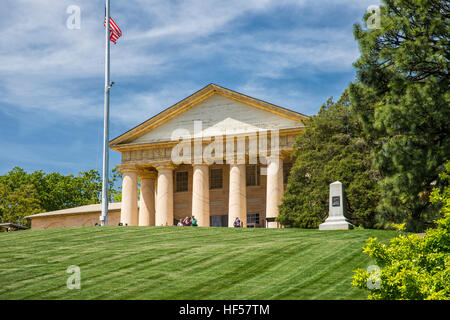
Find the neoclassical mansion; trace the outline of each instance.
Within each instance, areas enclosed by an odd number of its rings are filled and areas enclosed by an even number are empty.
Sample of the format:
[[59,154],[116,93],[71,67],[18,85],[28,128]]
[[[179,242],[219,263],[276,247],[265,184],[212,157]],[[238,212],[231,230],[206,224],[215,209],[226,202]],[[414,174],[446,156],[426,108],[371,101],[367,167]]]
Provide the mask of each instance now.
[[[244,227],[279,227],[275,219],[278,215],[278,209],[292,163],[291,155],[297,134],[304,129],[303,121],[307,116],[216,85],[210,84],[109,142],[110,148],[121,153],[123,159],[118,167],[122,173],[122,202],[109,204],[108,225],[149,226],[169,226],[188,216],[196,216],[199,226],[231,227],[237,216],[243,223]],[[92,225],[99,221],[101,205],[92,205],[32,215],[32,228]]]

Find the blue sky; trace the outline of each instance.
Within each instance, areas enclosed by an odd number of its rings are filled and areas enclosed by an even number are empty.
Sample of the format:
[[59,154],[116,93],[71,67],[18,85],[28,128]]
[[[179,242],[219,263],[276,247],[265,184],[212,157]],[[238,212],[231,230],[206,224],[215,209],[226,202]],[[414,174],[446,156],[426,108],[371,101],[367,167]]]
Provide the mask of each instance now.
[[[353,23],[360,23],[368,5],[379,4],[378,0],[227,0],[152,1],[148,0],[111,1],[111,15],[123,31],[123,36],[111,49],[111,80],[116,83],[111,92],[111,120],[110,137],[114,138],[210,83],[216,84],[309,115],[316,114],[321,105],[330,96],[337,98],[354,78],[355,74],[352,64],[360,54],[352,33]],[[0,174],[6,173],[17,165],[30,172],[36,170],[68,174],[91,169],[101,170],[103,120],[104,53],[104,0],[16,0],[3,3],[0,15],[0,137]],[[81,29],[67,29],[66,22],[69,16],[66,11],[71,4],[81,8]],[[111,167],[120,163],[120,154],[112,150],[110,158]]]

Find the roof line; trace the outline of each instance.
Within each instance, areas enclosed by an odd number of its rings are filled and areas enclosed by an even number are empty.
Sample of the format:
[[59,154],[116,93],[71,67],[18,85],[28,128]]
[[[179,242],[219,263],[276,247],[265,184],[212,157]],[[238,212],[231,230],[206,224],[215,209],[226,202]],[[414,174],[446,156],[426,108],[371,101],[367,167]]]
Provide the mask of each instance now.
[[187,99],[188,99],[204,89],[209,86],[213,85],[215,84],[211,83],[207,85],[198,90],[186,97],[180,100],[168,107],[159,112],[153,116],[147,119],[130,129],[116,137],[110,140],[109,143],[124,135],[125,135],[131,131],[132,131],[146,122],[156,117],[170,108]]
[[308,118],[310,117],[301,113],[269,102],[235,91],[219,85],[213,83],[209,83],[209,84],[205,86],[186,97],[182,99],[168,107],[151,117],[140,123],[132,128],[110,140],[107,144],[111,144],[114,141],[126,135],[144,124],[157,117],[171,108],[196,95],[203,90],[209,87],[213,87],[213,91],[217,91],[216,88],[226,90],[242,96],[251,99],[259,101],[263,103],[268,104],[288,112],[294,113],[300,116]]
[[264,100],[250,96],[236,91],[222,86],[212,83],[210,84],[221,88],[227,90],[234,92],[246,97],[264,102],[265,103],[272,105],[281,109],[283,109],[287,111],[296,113],[302,116],[307,117],[309,118],[310,117],[302,113],[289,109]]

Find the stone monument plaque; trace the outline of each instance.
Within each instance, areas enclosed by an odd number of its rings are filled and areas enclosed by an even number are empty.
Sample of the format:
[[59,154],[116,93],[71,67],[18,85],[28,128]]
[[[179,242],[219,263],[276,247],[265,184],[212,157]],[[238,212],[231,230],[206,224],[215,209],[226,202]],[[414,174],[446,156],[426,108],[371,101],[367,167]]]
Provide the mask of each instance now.
[[332,206],[335,207],[339,207],[340,205],[340,197],[338,196],[333,196],[332,199]]

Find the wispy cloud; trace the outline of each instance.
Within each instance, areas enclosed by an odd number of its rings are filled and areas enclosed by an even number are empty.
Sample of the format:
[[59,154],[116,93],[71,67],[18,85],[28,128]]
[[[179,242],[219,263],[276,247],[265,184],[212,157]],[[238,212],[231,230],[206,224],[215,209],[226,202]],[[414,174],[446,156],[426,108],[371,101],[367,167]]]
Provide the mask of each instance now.
[[[117,83],[112,92],[111,117],[114,131],[127,130],[211,82],[308,114],[314,113],[324,98],[338,93],[352,77],[352,63],[359,53],[351,31],[352,24],[359,21],[368,5],[377,4],[379,0],[325,0],[317,1],[295,0],[210,0],[168,1],[131,0],[122,2],[114,1],[111,13],[125,34],[111,49],[112,80]],[[0,26],[2,33],[0,40],[0,102],[0,127],[7,117],[27,124],[36,122],[36,128],[48,124],[48,130],[57,130],[58,124],[72,122],[75,130],[85,130],[96,136],[98,130],[91,130],[92,120],[101,124],[103,101],[104,51],[103,2],[84,0],[16,0],[2,3]],[[69,30],[66,26],[68,5],[78,5],[81,9],[81,30]],[[61,145],[69,143],[61,140]]]
[[[286,28],[262,31],[257,28],[251,32],[246,32],[247,18],[260,15],[264,18],[276,14],[277,10],[289,7],[316,11],[324,15],[330,9],[337,6],[365,8],[364,1],[335,1],[327,0],[318,2],[254,0],[246,1],[150,1],[136,0],[117,4],[117,8],[112,11],[124,30],[124,36],[112,50],[112,73],[117,79],[144,76],[149,78],[171,73],[188,59],[191,65],[210,59],[217,59],[220,64],[256,77],[279,79],[286,76],[292,69],[299,68],[309,72],[323,72],[348,70],[359,53],[350,33],[334,27],[318,24],[313,26],[296,22]],[[1,15],[2,36],[0,50],[0,72],[3,76],[0,82],[3,88],[0,102],[14,104],[19,108],[43,109],[65,113],[69,116],[102,116],[91,106],[99,100],[94,98],[94,90],[86,89],[85,82],[100,83],[103,72],[103,27],[100,21],[104,11],[101,5],[88,1],[78,1],[81,8],[82,22],[80,30],[68,30],[64,22],[68,17],[65,10],[74,1],[20,0],[8,5]],[[132,91],[126,95],[146,96],[146,89],[141,92]],[[215,75],[211,74],[204,82],[215,81]],[[95,92],[101,98],[101,86]],[[186,79],[179,79],[175,84],[182,83]],[[187,74],[194,71],[186,69]],[[165,93],[167,88],[159,90]]]
[[159,38],[164,37],[170,41],[177,41],[186,42],[196,38],[205,36],[231,29],[230,22],[251,12],[256,12],[268,8],[273,1],[267,0],[254,0],[242,1],[238,0],[224,1],[213,1],[191,0],[193,1],[160,2],[154,6],[146,6],[143,1],[138,1],[140,5],[148,11],[154,26],[150,29],[135,34],[130,37],[131,40],[137,40]]

